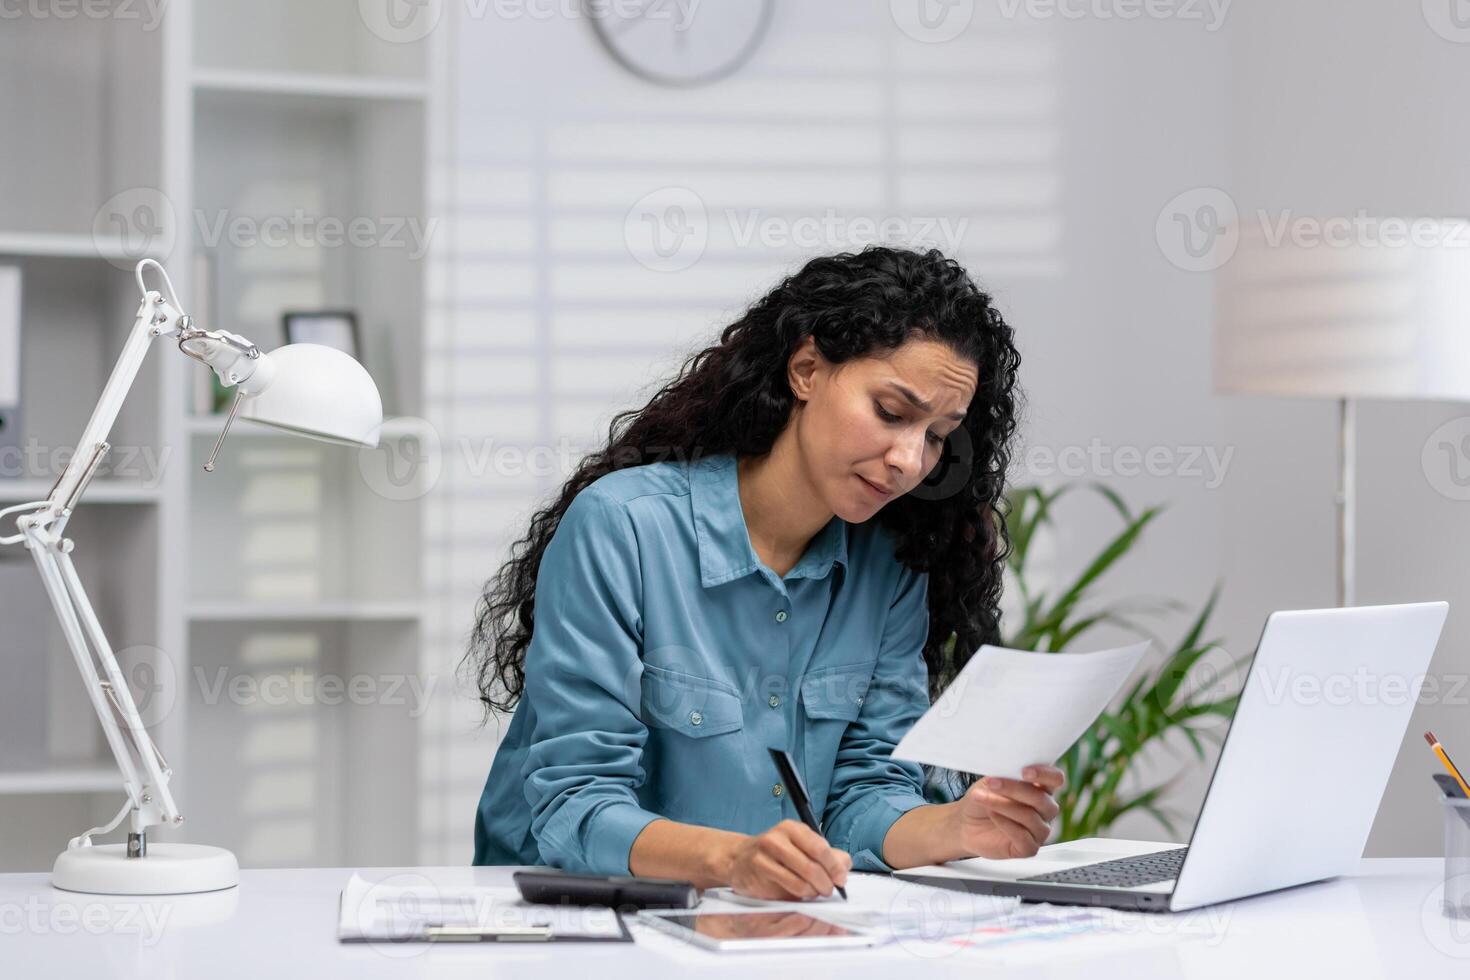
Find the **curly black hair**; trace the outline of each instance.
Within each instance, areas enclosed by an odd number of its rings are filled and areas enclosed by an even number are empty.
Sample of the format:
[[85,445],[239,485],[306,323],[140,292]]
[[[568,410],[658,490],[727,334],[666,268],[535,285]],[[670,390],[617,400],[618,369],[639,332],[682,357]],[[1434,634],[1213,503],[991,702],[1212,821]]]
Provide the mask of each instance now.
[[796,398],[788,383],[788,359],[807,336],[831,363],[891,352],[913,336],[942,342],[978,367],[978,384],[963,421],[947,439],[942,460],[920,486],[881,509],[874,518],[893,531],[900,563],[929,575],[930,631],[924,649],[931,698],[937,698],[981,643],[998,642],[1003,568],[1009,551],[1002,497],[1021,395],[1017,385],[1019,358],[1011,329],[993,303],[958,263],[936,251],[870,246],[860,251],[815,258],[786,278],[720,333],[719,343],[697,352],[641,409],[624,411],[612,418],[607,447],[586,457],[553,502],[533,515],[527,534],[512,546],[510,559],[485,586],[464,663],[473,673],[486,714],[512,710],[524,692],[524,660],[533,632],[536,580],[542,556],[574,496],[605,473],[670,458],[689,459],[709,453],[765,454],[788,422]]

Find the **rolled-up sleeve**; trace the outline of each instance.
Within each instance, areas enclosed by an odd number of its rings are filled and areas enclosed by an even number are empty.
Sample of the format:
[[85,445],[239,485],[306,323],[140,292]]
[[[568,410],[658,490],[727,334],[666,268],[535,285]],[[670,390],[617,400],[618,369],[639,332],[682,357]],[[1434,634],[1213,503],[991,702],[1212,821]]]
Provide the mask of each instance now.
[[892,759],[890,752],[928,707],[928,670],[922,652],[929,631],[928,575],[903,567],[886,619],[875,672],[857,718],[846,727],[837,754],[823,825],[828,841],[852,854],[854,869],[885,872],[894,870],[883,860],[883,842],[893,823],[907,811],[925,804],[923,771],[919,764]]
[[641,807],[635,791],[647,778],[641,762],[648,731],[640,716],[642,603],[638,548],[629,517],[622,505],[589,486],[573,498],[544,554],[537,578],[534,628],[525,663],[525,695],[537,708],[521,778],[532,817],[531,829],[540,855],[548,865],[582,873],[628,875],[632,842],[658,815]]

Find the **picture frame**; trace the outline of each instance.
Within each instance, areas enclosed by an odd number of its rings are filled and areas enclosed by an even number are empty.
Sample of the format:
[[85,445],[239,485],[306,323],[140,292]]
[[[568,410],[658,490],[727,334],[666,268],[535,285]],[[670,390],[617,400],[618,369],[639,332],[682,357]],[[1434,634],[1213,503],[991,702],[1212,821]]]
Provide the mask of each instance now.
[[322,311],[289,311],[282,314],[283,331],[286,344],[303,343],[319,344],[341,350],[361,362],[361,346],[357,317],[353,310],[326,310]]

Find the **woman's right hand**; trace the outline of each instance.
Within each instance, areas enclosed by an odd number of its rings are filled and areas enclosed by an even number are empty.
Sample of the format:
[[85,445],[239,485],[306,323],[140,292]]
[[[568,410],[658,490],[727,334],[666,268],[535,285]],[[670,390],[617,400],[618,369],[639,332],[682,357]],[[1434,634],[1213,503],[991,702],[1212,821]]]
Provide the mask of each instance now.
[[849,854],[828,844],[822,836],[799,821],[786,819],[761,834],[746,837],[735,845],[729,872],[729,885],[738,893],[762,899],[791,900],[831,895],[836,886],[845,885],[852,862]]

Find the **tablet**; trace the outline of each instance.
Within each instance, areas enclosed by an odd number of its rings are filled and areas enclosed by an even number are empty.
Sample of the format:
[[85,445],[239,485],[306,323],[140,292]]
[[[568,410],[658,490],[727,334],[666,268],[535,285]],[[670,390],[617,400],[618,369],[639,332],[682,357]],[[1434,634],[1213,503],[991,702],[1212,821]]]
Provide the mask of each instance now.
[[718,912],[672,912],[640,911],[636,920],[685,941],[716,951],[761,951],[870,946],[879,941],[877,936],[825,921],[798,911]]

